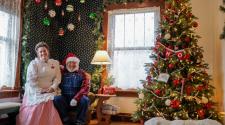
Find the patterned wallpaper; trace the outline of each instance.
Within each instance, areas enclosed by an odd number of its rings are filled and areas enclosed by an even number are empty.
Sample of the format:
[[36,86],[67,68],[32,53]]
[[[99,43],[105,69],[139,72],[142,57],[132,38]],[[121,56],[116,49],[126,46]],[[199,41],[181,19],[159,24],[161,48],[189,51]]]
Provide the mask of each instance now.
[[[44,0],[41,4],[37,5],[33,1],[29,7],[29,11],[31,11],[31,17],[30,24],[31,26],[30,33],[28,36],[28,40],[29,50],[31,53],[31,59],[34,59],[35,55],[34,47],[38,42],[43,41],[47,42],[49,44],[51,57],[60,61],[62,61],[65,56],[68,52],[72,52],[76,54],[79,59],[81,60],[80,67],[90,72],[94,68],[90,63],[94,54],[95,48],[95,38],[92,32],[94,25],[94,21],[89,18],[89,14],[92,12],[95,12],[98,6],[101,6],[102,2],[101,0],[86,0],[85,3],[80,3],[79,0],[74,1],[74,0],[67,1],[74,6],[74,11],[69,14],[65,14],[64,18],[61,18],[61,16],[57,16],[51,19],[51,26],[44,26],[42,23],[42,19],[48,16],[48,11],[44,11]],[[58,29],[63,26],[66,26],[69,22],[74,24],[75,28],[73,32],[66,31],[63,37],[58,36]],[[55,9],[56,13],[60,13],[61,8],[53,6],[53,0],[48,0],[48,5],[49,9]],[[63,0],[62,8],[66,8],[67,3]],[[78,15],[80,15],[80,21],[78,21]]]

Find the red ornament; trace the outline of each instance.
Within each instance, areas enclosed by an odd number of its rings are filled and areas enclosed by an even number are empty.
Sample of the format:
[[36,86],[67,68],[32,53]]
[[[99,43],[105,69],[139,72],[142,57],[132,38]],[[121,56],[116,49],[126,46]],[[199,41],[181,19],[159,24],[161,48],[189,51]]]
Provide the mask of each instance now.
[[40,4],[41,2],[41,0],[34,0],[36,4]]
[[179,108],[180,104],[180,101],[178,100],[172,100],[171,103],[171,107],[175,109]]
[[172,63],[168,65],[168,68],[172,69],[173,67],[174,69],[174,63],[173,65]]
[[187,96],[191,95],[192,91],[193,91],[193,87],[191,86],[187,86],[186,88],[186,92]]
[[192,24],[192,26],[196,28],[197,26],[198,28],[198,23],[194,21]]
[[210,102],[204,105],[205,110],[206,109],[211,109],[212,108],[212,104]]
[[170,9],[171,7],[171,3],[166,3],[165,6],[166,9]]
[[184,59],[189,59],[190,58],[190,54],[186,54],[184,57]]
[[55,0],[55,5],[57,6],[61,6],[62,2],[62,0]]
[[186,37],[185,40],[185,42],[189,43],[191,41],[190,37]]
[[60,36],[63,36],[64,35],[64,31],[63,28],[60,28],[58,32],[59,37]]
[[199,85],[197,88],[198,91],[202,91],[204,88],[204,86],[203,85]]
[[205,114],[205,111],[202,109],[201,109],[197,111],[198,114],[201,119],[203,119]]
[[179,83],[179,79],[174,79],[173,82],[174,87],[175,86],[179,85],[180,81]]
[[160,95],[161,94],[161,90],[157,89],[153,92],[157,95]]
[[188,13],[187,15],[189,18],[193,16],[193,14],[192,13]]
[[151,76],[147,76],[146,79],[149,83],[151,80]]

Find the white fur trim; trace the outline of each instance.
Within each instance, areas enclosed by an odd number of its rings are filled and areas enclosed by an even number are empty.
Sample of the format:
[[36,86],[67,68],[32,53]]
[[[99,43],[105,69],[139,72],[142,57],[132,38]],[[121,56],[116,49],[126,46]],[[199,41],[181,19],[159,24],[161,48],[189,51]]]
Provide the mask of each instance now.
[[69,62],[75,62],[79,63],[81,61],[76,57],[68,57],[66,60],[66,64]]

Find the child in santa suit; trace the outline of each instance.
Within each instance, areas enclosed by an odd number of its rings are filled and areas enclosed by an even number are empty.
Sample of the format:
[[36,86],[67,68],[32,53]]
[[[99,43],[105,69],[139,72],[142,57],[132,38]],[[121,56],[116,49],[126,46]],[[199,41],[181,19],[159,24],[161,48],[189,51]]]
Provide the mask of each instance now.
[[[89,102],[89,98],[87,96],[90,86],[90,75],[85,72],[84,70],[80,69],[79,68],[79,64],[80,60],[73,53],[69,53],[66,57],[63,62],[65,67],[62,74],[62,81],[59,87],[61,88],[62,94],[61,96],[56,96],[54,99],[54,104],[59,113],[61,118],[64,123],[64,124],[68,124],[72,123],[75,125],[84,125],[86,121],[87,114]],[[71,120],[73,121],[69,121],[68,111],[73,111],[73,110],[77,113],[76,117]]]

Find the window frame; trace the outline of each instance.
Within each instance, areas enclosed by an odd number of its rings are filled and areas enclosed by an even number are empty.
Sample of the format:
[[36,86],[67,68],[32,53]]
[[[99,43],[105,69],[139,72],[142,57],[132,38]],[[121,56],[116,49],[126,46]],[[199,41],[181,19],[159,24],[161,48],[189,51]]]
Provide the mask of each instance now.
[[21,7],[20,16],[20,28],[19,35],[20,33],[19,37],[20,36],[18,40],[19,41],[18,45],[19,43],[18,50],[18,54],[17,58],[18,56],[16,67],[16,77],[14,85],[14,88],[9,87],[5,87],[0,89],[0,101],[4,101],[3,102],[14,98],[16,98],[14,97],[19,98],[20,90],[21,89],[20,82],[20,73],[21,69],[20,71],[21,59],[21,53],[22,37],[22,31],[23,23],[24,7],[24,0],[21,0],[21,2],[20,9]]
[[[107,50],[108,46],[108,40],[107,42],[108,36],[108,28],[109,30],[108,22],[109,18],[108,20],[109,11],[120,9],[135,9],[139,8],[156,7],[160,7],[160,17],[162,11],[165,7],[165,2],[163,1],[150,1],[146,0],[142,3],[135,3],[135,2],[124,4],[114,4],[107,6],[103,14],[103,33],[105,37],[104,36],[104,41],[105,41],[103,45],[103,49],[106,50]],[[120,88],[116,88],[116,94],[119,96],[128,96],[129,94],[129,97],[132,96],[136,97],[137,95],[135,94],[131,94],[131,95],[128,93],[137,93],[137,89],[132,89],[124,90]],[[107,70],[104,70],[102,74],[103,78],[107,78],[108,73]],[[101,86],[103,86],[103,83],[101,83]]]

